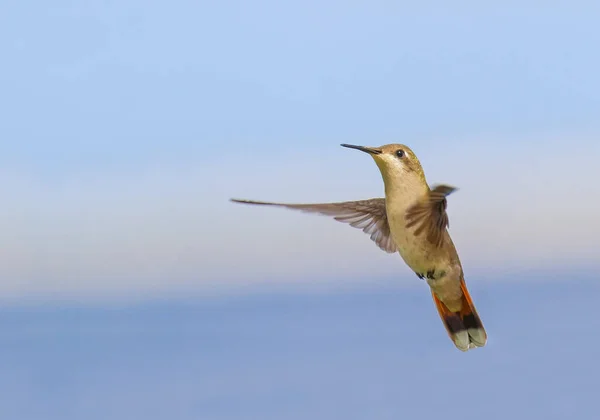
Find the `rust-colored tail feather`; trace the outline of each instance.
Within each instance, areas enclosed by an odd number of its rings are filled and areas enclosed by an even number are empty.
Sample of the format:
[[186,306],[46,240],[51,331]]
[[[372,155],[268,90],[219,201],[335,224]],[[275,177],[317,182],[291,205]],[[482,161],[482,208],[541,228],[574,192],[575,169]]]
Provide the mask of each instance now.
[[440,301],[432,291],[434,301],[448,334],[458,349],[462,351],[467,351],[472,348],[483,347],[486,343],[487,339],[487,335],[467,289],[465,281],[461,278],[462,302],[462,309],[458,312],[453,312],[448,309],[444,303]]

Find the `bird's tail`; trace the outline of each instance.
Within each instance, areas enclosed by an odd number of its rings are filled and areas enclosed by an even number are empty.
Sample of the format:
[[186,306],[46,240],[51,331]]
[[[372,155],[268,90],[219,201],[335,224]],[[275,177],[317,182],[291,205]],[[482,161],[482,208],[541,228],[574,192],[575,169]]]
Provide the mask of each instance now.
[[432,295],[439,314],[450,337],[458,349],[462,351],[467,351],[472,348],[483,347],[486,343],[487,339],[487,335],[466,286],[465,280],[461,278],[462,306],[460,312],[453,312],[448,309],[444,303],[440,301],[432,290]]

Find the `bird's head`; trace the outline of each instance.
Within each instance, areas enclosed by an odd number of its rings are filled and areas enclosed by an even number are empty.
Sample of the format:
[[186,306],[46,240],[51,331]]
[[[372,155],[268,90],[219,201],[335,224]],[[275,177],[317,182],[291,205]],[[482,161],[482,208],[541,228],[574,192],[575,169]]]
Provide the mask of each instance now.
[[362,151],[371,155],[380,170],[384,181],[387,187],[394,184],[410,184],[415,183],[416,185],[426,183],[424,173],[421,165],[418,159],[414,153],[408,146],[400,144],[389,144],[378,147],[370,147],[345,144],[341,144],[343,147],[355,149]]

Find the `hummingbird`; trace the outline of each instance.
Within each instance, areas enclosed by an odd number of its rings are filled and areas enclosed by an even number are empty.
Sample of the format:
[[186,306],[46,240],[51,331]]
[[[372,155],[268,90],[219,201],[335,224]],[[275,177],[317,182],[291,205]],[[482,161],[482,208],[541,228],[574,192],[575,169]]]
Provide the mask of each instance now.
[[230,199],[237,203],[281,207],[331,216],[338,221],[363,230],[377,246],[387,253],[398,253],[409,268],[422,280],[426,281],[430,289],[434,303],[448,335],[456,347],[463,352],[486,345],[487,335],[465,283],[463,270],[457,251],[448,231],[447,196],[457,190],[453,186],[440,184],[430,187],[427,182],[420,162],[415,154],[408,146],[400,144],[389,144],[378,147],[371,147],[342,144],[340,146],[365,152],[373,158],[382,175],[386,197],[354,201],[306,204],[291,204],[250,200]]

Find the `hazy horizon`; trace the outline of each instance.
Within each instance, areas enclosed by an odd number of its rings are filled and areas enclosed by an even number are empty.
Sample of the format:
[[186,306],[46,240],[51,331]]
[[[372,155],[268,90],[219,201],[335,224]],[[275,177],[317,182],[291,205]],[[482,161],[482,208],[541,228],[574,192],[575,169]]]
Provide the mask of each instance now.
[[299,293],[273,292],[245,296],[178,300],[110,306],[90,305],[31,308],[1,308],[0,363],[0,389],[4,396],[0,418],[47,419],[162,418],[228,420],[254,418],[268,419],[345,418],[349,419],[414,417],[459,419],[466,415],[496,419],[511,417],[540,417],[559,420],[571,416],[590,420],[595,418],[595,392],[599,370],[595,358],[600,348],[600,341],[594,338],[600,322],[594,302],[600,291],[597,282],[570,278],[568,282],[524,282],[469,284],[490,338],[486,347],[463,353],[456,349],[447,336],[426,287],[404,289],[390,284],[358,290]]

